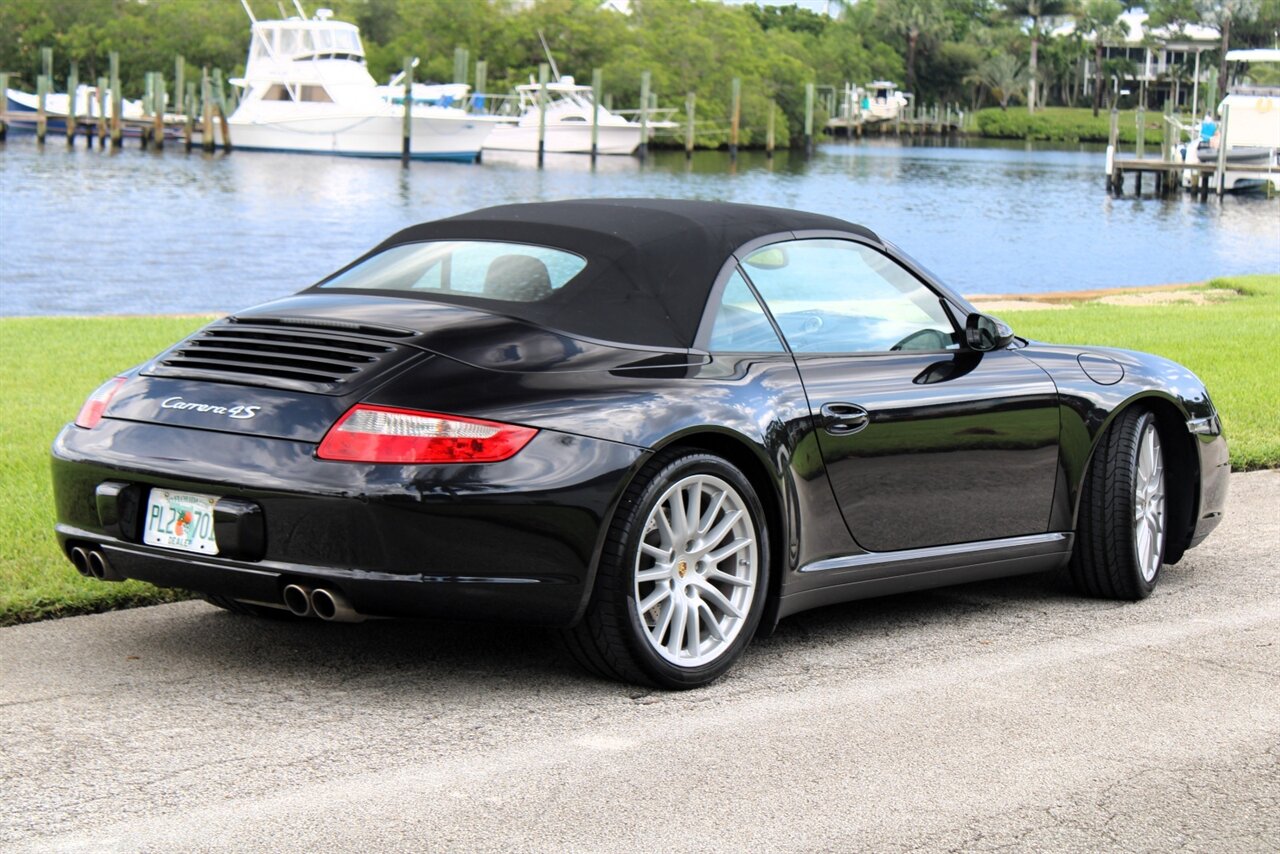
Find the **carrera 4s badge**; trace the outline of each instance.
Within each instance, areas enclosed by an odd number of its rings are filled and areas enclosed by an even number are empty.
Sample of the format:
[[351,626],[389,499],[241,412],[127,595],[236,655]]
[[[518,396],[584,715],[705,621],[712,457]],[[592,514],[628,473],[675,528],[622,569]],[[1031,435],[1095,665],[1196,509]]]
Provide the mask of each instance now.
[[229,407],[186,401],[180,397],[176,396],[165,399],[160,406],[165,409],[187,410],[227,416],[236,419],[251,419],[256,415],[261,407],[257,405],[237,405]]

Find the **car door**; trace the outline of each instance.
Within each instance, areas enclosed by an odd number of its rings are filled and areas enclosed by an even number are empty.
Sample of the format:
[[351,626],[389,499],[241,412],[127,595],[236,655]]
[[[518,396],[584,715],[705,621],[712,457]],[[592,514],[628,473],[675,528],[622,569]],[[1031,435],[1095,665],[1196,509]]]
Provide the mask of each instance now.
[[1040,534],[1047,530],[1056,477],[1059,425],[1056,388],[1047,374],[1012,348],[983,352],[967,349],[940,295],[881,249],[852,240],[820,238],[783,241],[742,254],[742,268],[776,323],[796,361],[808,399],[828,477],[847,526],[861,547],[878,552]]

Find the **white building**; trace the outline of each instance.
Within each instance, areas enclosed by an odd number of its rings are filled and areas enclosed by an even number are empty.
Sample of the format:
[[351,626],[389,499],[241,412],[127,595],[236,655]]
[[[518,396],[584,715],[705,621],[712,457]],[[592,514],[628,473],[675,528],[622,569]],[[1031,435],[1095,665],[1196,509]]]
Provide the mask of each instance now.
[[[1214,64],[1202,61],[1201,53],[1217,49],[1220,45],[1220,33],[1216,29],[1199,25],[1186,25],[1176,30],[1170,27],[1148,28],[1148,15],[1141,11],[1125,12],[1120,19],[1127,27],[1127,34],[1121,39],[1104,41],[1103,60],[1127,59],[1136,70],[1133,77],[1144,91],[1150,107],[1160,108],[1168,97],[1178,106],[1188,109],[1203,108],[1203,90]],[[1086,97],[1092,92],[1094,76],[1094,57],[1091,51],[1085,60],[1081,82],[1081,96]],[[1075,32],[1075,21],[1069,21],[1054,30],[1054,35],[1065,36]],[[1085,41],[1092,44],[1094,40],[1093,32],[1082,34]],[[1184,70],[1182,74],[1170,74],[1179,68]],[[1199,102],[1193,106],[1193,98]]]

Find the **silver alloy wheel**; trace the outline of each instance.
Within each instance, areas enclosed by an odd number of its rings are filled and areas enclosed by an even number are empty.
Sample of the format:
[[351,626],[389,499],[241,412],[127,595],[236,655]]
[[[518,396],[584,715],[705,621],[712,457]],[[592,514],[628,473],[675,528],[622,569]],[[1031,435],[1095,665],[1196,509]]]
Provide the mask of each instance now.
[[728,650],[746,623],[756,592],[759,564],[757,531],[744,497],[728,482],[711,474],[693,474],[672,484],[663,493],[648,516],[634,566],[634,602],[647,642],[664,660],[681,667],[694,667],[714,661]]
[[1133,525],[1135,556],[1144,580],[1149,583],[1153,580],[1159,568],[1163,549],[1166,521],[1163,455],[1160,440],[1154,424],[1148,423],[1139,438],[1137,463],[1134,481],[1134,514]]

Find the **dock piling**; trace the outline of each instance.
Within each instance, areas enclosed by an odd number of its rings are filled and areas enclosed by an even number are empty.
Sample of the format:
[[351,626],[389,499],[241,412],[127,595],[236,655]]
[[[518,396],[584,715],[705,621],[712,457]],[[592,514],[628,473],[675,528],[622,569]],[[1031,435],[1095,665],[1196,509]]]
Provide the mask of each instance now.
[[202,125],[201,129],[202,141],[202,150],[207,153],[212,153],[214,149],[213,122],[213,112],[212,95],[208,67],[202,67],[201,84]]
[[122,112],[122,102],[121,83],[119,73],[119,53],[112,50],[109,54],[109,80],[111,104],[110,134],[113,149],[117,149],[121,146],[122,134],[121,116]]
[[401,162],[403,166],[408,167],[410,161],[411,147],[412,106],[413,66],[413,58],[406,56],[403,60],[403,80],[404,90],[403,101],[402,142]]
[[805,157],[812,156],[814,146],[813,141],[813,128],[816,87],[814,83],[808,83],[805,87],[804,145]]
[[97,109],[97,127],[99,147],[105,148],[108,136],[107,109],[109,101],[109,78],[100,75],[97,79],[96,95]]
[[651,71],[642,71],[641,76],[640,110],[639,116],[641,135],[638,151],[639,158],[642,162],[646,159],[648,147],[648,119],[651,78]]
[[461,46],[456,46],[454,54],[454,63],[453,82],[464,84],[468,83],[469,50]]
[[189,81],[186,85],[184,108],[185,119],[183,132],[185,151],[190,152],[193,146],[194,126],[194,118],[197,107],[196,83]]
[[731,161],[736,161],[738,152],[741,110],[741,78],[733,77],[731,87],[732,100],[729,151]]
[[685,160],[690,160],[694,159],[694,109],[698,101],[698,96],[693,92],[689,92],[685,97]]
[[1221,199],[1225,191],[1225,173],[1227,146],[1225,142],[1228,138],[1227,134],[1230,108],[1229,104],[1224,103],[1222,109],[1222,118],[1217,160],[1215,173],[1217,185],[1216,194]]
[[180,54],[175,57],[174,64],[174,80],[173,97],[172,102],[177,110],[183,111],[184,95],[186,90],[185,69],[185,57]]
[[50,90],[52,90],[53,84],[53,51],[52,47],[40,47],[41,65],[41,73],[47,78]]
[[4,111],[7,110],[7,103],[9,83],[9,74],[6,72],[0,72],[0,96],[5,97],[5,105],[3,110],[0,110],[0,142],[4,142],[7,135],[7,125],[3,117]]
[[1117,193],[1122,191],[1122,187],[1118,186],[1119,173],[1113,166],[1117,151],[1118,139],[1118,110],[1114,105],[1110,111],[1109,122],[1108,144],[1106,151],[1106,185],[1108,190]]
[[163,149],[165,133],[165,115],[167,96],[167,92],[162,72],[153,72],[153,129],[152,133],[154,146],[158,150]]
[[[144,91],[142,101],[142,109],[144,116],[151,114],[151,109],[153,80],[151,72],[144,72]],[[145,150],[148,145],[148,141],[151,131],[150,127],[144,125],[139,128],[139,139],[141,148]]]
[[75,59],[70,64],[67,87],[69,101],[66,120],[66,137],[68,145],[73,145],[76,133],[77,117],[77,104],[76,91],[79,85],[79,76],[78,63]]
[[472,92],[474,98],[477,94],[483,99],[487,85],[487,61],[480,60],[475,63],[474,69],[475,77],[475,83]]
[[1144,156],[1145,150],[1145,107],[1139,103],[1136,113],[1136,157],[1141,160]]
[[36,134],[37,141],[40,145],[45,142],[47,127],[46,100],[49,84],[49,77],[42,73],[37,80],[37,101]]
[[213,69],[214,105],[218,118],[224,154],[232,151],[232,143],[227,113],[227,108],[223,85],[223,76],[220,68]]
[[544,165],[545,157],[546,116],[547,106],[547,88],[550,70],[548,63],[539,63],[539,85],[537,103],[539,114],[537,156],[537,164],[540,168]]
[[602,70],[597,68],[592,71],[592,124],[590,156],[593,165],[598,155],[599,123],[599,115],[603,84]]

